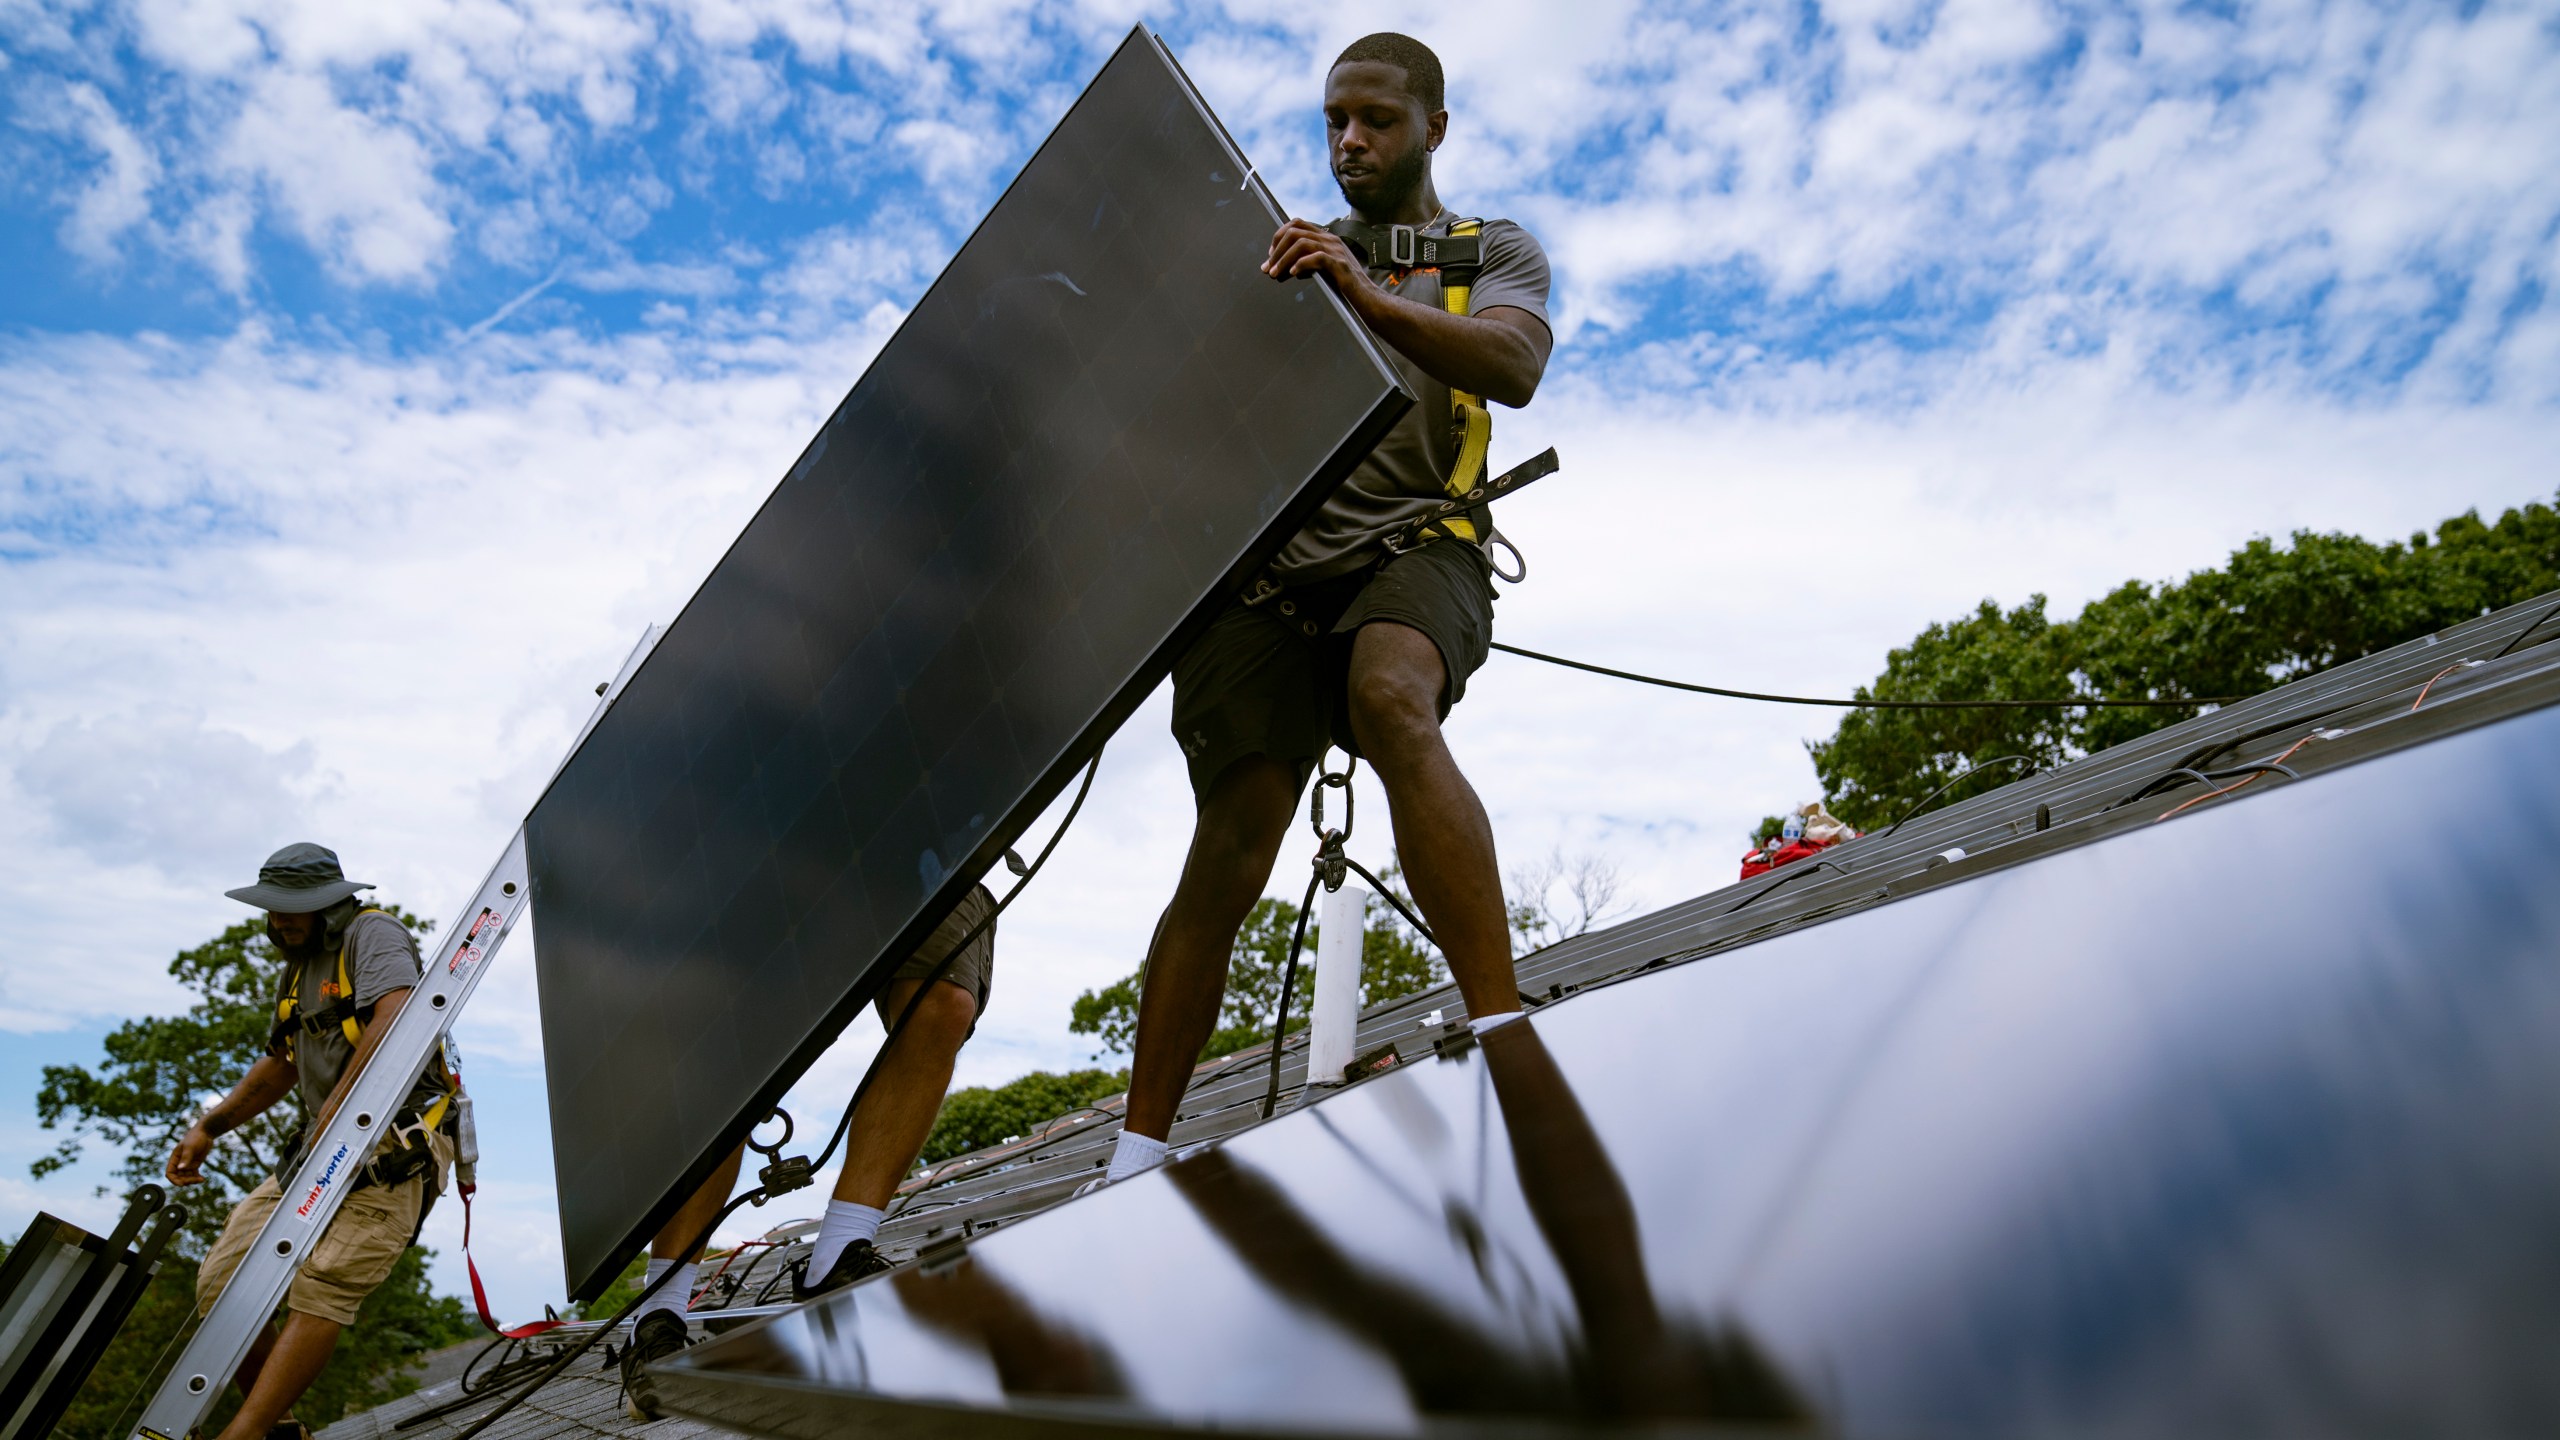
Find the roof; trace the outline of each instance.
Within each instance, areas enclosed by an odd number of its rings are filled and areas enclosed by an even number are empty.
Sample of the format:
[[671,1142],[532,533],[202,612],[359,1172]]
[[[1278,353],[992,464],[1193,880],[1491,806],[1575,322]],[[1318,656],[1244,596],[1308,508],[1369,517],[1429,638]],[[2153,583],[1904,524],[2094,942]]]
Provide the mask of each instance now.
[[[2552,704],[2560,695],[2560,626],[2542,624],[2560,604],[2559,592],[2324,672],[1826,851],[1819,862],[1804,862],[1536,952],[1518,963],[1522,992],[1548,1002],[1653,974],[1934,891],[2169,819],[2213,812],[2198,800],[2264,765],[2241,793],[2265,793],[2302,778]],[[1116,1101],[1061,1117],[1038,1134],[941,1163],[909,1182],[880,1235],[883,1252],[904,1261],[1013,1225],[1055,1206],[1106,1163],[1119,1120]],[[1262,1047],[1200,1068],[1171,1137],[1178,1152],[1232,1136],[1259,1123],[1269,1052]],[[491,1440],[536,1440],[625,1430],[608,1377],[587,1364],[491,1431]],[[1394,1047],[1398,1066],[1428,1057],[1443,1040],[1462,1048],[1463,1005],[1447,984],[1372,1009],[1360,1017],[1359,1053]],[[744,1322],[797,1249],[784,1232],[711,1282],[696,1328]],[[452,1382],[330,1429],[329,1440],[367,1440],[459,1393]],[[1282,1052],[1282,1110],[1306,1097],[1302,1036]],[[482,1410],[479,1404],[397,1434],[446,1437]],[[666,1421],[650,1432],[673,1435],[696,1422]]]

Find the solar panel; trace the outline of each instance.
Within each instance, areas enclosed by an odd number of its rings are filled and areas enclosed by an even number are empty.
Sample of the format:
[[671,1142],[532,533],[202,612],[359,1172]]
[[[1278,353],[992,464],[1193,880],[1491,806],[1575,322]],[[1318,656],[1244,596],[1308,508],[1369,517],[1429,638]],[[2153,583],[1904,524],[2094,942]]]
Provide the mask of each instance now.
[[1366,334],[1321,284],[1272,282],[1257,269],[1282,214],[1162,46],[1140,29],[1125,40],[857,383],[561,772],[527,821],[564,1260],[572,1294],[589,1297],[815,1057],[1162,676],[1198,624],[1287,538],[1412,402]]
[[2550,1431],[2560,1420],[2548,1357],[2560,1340],[2560,1273],[2546,1237],[2560,1188],[2549,1096],[2560,1090],[2560,782],[2560,705],[2540,707],[1554,1004],[1446,1056],[1414,1062],[1154,1172],[986,1235],[950,1238],[894,1273],[695,1349],[659,1370],[658,1394],[682,1413],[760,1433],[1056,1433],[1060,1419],[1181,1433],[1583,1432],[1593,1425],[1808,1422],[1846,1434]]

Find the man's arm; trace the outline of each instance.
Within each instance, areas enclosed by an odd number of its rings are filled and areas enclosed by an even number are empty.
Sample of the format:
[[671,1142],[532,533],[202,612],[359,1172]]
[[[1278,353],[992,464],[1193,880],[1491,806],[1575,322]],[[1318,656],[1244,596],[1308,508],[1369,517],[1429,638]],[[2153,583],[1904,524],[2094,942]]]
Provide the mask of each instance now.
[[1282,280],[1320,273],[1374,334],[1441,383],[1516,408],[1532,399],[1552,349],[1552,336],[1538,317],[1516,307],[1494,306],[1478,314],[1461,316],[1394,295],[1376,284],[1340,237],[1308,221],[1292,219],[1275,235],[1264,272]]
[[360,1033],[349,1060],[313,1122],[314,1136],[326,1126],[371,1058],[411,991],[404,987],[385,992],[373,1002],[369,1016],[359,1018]]
[[219,1136],[240,1127],[291,1092],[299,1075],[295,1065],[280,1055],[271,1053],[257,1060],[231,1092],[197,1119],[179,1139],[163,1169],[166,1178],[179,1187],[204,1182],[201,1165]]

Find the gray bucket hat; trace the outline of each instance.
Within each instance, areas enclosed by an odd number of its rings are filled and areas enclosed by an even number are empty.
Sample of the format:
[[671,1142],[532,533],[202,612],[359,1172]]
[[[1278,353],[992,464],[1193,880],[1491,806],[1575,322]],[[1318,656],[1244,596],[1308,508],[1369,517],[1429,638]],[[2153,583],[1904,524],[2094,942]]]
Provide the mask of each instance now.
[[320,845],[305,842],[289,845],[271,855],[260,870],[257,884],[225,891],[227,896],[250,906],[274,913],[296,914],[322,911],[361,890],[376,888],[368,882],[355,882],[345,879],[336,853]]

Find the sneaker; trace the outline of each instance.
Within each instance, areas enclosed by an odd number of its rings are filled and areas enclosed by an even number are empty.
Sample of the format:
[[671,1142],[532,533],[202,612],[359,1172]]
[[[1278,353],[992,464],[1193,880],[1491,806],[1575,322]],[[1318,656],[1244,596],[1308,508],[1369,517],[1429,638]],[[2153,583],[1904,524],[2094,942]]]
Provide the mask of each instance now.
[[871,1240],[856,1240],[847,1245],[827,1273],[816,1284],[806,1284],[806,1261],[792,1274],[794,1301],[804,1302],[849,1286],[869,1276],[885,1272],[893,1268],[892,1262],[880,1254]]
[[634,1327],[632,1338],[620,1357],[620,1371],[627,1416],[636,1423],[662,1418],[646,1367],[685,1350],[690,1342],[685,1321],[671,1310],[656,1307],[640,1317]]

